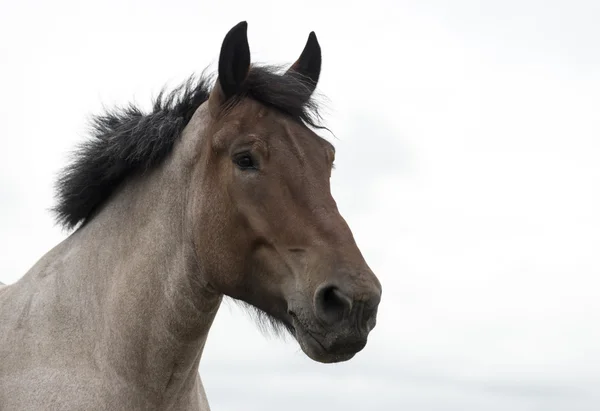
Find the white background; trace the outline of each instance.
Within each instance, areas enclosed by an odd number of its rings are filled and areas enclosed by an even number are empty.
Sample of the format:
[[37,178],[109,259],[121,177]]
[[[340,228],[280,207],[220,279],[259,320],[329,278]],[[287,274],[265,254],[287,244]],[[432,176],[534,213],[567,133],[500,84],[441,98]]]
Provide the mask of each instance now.
[[600,83],[600,3],[593,1],[420,1],[316,2],[140,1],[106,0],[101,2],[1,0],[0,15],[0,282],[13,283],[44,253],[67,235],[55,225],[51,213],[55,175],[66,164],[68,152],[86,136],[88,116],[110,106],[135,101],[146,107],[164,84],[173,85],[216,61],[224,34],[236,23],[247,19],[253,60],[272,63],[293,62],[300,53],[310,31],[315,29],[324,53],[320,91],[328,97],[327,123],[336,135],[337,159],[332,181],[334,194],[368,261],[385,286],[378,324],[365,350],[348,363],[329,366],[310,362],[293,341],[265,338],[245,313],[230,301],[221,308],[200,367],[213,411],[254,410],[465,410],[600,410]]

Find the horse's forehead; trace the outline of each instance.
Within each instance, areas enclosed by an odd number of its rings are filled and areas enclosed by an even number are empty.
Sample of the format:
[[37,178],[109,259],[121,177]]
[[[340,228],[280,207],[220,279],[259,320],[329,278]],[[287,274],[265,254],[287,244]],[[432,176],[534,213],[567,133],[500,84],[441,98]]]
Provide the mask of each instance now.
[[323,144],[324,140],[303,124],[284,116],[279,116],[276,121],[276,126],[274,126],[267,131],[266,144],[276,152],[280,154],[282,158],[288,158],[292,156],[300,160],[300,164],[307,165],[315,161],[319,163],[323,161],[327,147]]
[[326,140],[320,137],[305,125],[274,108],[267,107],[260,103],[251,99],[245,99],[236,105],[224,119],[214,136],[214,143],[220,146],[232,144],[239,137],[251,137],[262,141],[265,146],[273,148],[284,157],[295,154],[305,158],[321,159],[319,153],[328,152],[327,156],[333,155],[334,150],[332,145]]

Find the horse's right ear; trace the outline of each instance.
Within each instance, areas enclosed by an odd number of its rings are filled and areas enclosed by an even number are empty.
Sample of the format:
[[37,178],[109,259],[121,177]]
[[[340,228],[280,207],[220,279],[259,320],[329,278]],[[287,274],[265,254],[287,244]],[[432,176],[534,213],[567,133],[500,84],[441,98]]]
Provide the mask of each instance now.
[[247,22],[243,21],[234,26],[226,35],[222,44],[221,49],[218,66],[218,80],[211,95],[211,105],[219,107],[230,98],[240,93],[244,88],[245,83],[250,67],[250,52],[247,37]]
[[321,68],[322,59],[321,54],[321,49],[314,31],[309,34],[309,35],[306,45],[297,61],[290,67],[287,73],[296,73],[301,75],[308,82],[306,82],[309,87],[310,93],[314,92],[319,79]]

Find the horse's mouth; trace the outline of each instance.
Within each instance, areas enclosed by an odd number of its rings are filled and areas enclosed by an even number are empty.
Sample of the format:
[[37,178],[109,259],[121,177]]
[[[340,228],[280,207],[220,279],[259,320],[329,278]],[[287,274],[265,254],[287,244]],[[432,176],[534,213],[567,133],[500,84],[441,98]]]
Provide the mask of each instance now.
[[315,361],[323,363],[336,363],[350,360],[358,352],[363,348],[365,344],[344,345],[336,344],[331,348],[327,348],[325,342],[327,338],[311,331],[299,321],[297,317],[291,312],[292,321],[289,325],[290,330],[299,344],[303,352],[310,358]]

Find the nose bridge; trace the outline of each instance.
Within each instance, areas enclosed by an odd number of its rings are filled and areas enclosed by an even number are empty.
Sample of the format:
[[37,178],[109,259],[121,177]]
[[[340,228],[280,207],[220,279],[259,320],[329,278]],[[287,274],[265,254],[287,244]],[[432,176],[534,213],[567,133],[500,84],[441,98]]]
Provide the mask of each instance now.
[[314,241],[317,253],[320,254],[318,259],[322,261],[329,261],[329,265],[326,269],[332,282],[338,283],[343,292],[353,298],[363,299],[363,295],[368,295],[381,292],[381,284],[368,265],[354,238],[353,234],[347,223],[338,211],[335,202],[332,198],[328,207],[324,206],[314,212],[319,220],[317,224]]
[[[381,284],[366,262],[355,240],[352,232],[347,222],[339,212],[337,205],[329,190],[308,190],[314,193],[305,204],[307,208],[298,212],[306,218],[300,231],[304,232],[310,248],[313,262],[309,271],[322,278],[311,281],[315,287],[330,284],[344,295],[341,299],[347,298],[358,304],[377,305],[381,294]],[[301,184],[311,185],[306,181]]]
[[345,252],[352,252],[355,247],[357,249],[353,234],[346,221],[339,212],[335,201],[330,194],[328,198],[322,199],[318,204],[313,204],[311,216],[316,220],[315,224],[317,228],[316,233],[319,242],[325,243],[340,249],[346,249]]

